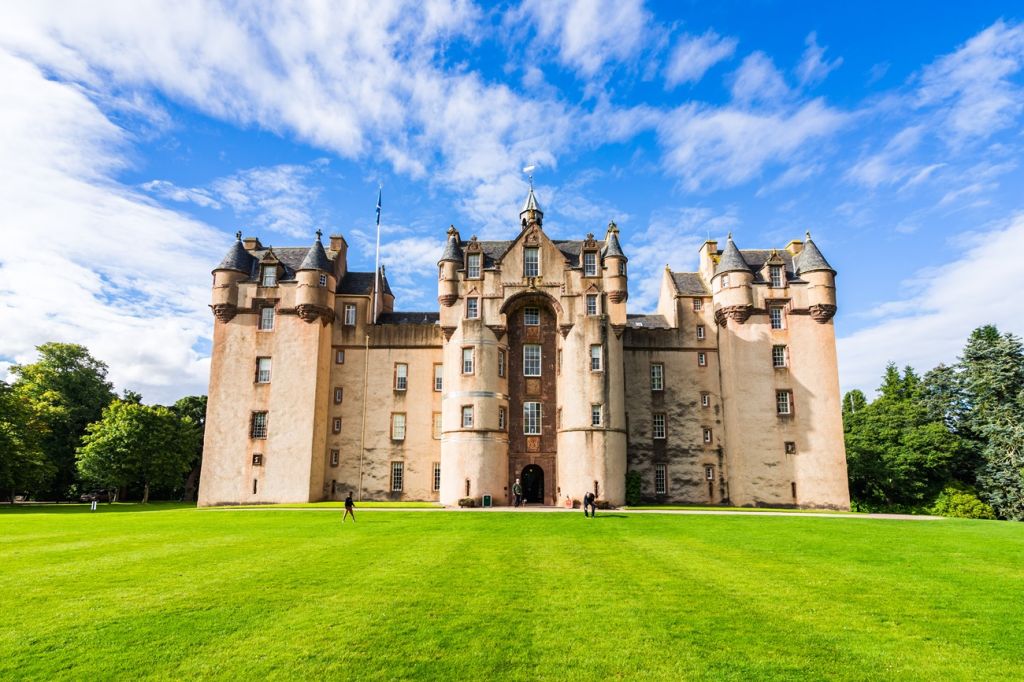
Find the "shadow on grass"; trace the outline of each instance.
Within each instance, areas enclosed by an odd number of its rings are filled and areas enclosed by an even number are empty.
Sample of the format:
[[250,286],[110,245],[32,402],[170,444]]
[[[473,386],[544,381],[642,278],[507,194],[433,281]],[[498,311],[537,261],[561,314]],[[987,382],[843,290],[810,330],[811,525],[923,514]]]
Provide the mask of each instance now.
[[99,503],[95,512],[91,511],[90,503],[36,503],[0,504],[0,515],[5,514],[82,514],[105,513],[135,513],[173,511],[192,509],[196,508],[195,503],[173,502],[161,502],[148,503],[144,505],[139,503]]
[[625,514],[607,513],[602,514],[595,514],[593,518],[615,518],[628,519],[629,515]]

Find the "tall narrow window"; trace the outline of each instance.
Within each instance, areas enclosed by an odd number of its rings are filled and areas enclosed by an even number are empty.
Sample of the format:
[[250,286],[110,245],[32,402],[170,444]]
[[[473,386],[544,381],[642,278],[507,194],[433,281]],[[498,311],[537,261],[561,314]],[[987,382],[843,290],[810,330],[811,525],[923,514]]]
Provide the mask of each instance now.
[[334,393],[333,398],[335,404],[341,404],[343,401],[343,387],[334,387]]
[[540,256],[538,247],[527,247],[523,249],[524,277],[535,277],[539,276],[540,268]]
[[498,429],[503,432],[506,428],[506,409],[503,407],[498,407]]
[[257,439],[267,439],[267,419],[268,413],[265,411],[256,411],[251,413],[251,417],[250,438]]
[[601,426],[603,421],[602,417],[603,415],[603,410],[602,405],[598,404],[591,404],[591,426]]
[[432,415],[432,439],[439,440],[442,436],[442,413],[438,412],[434,412]]
[[777,415],[790,415],[792,412],[792,408],[791,391],[776,391],[776,397]]
[[272,330],[274,328],[275,308],[268,306],[260,308],[260,315],[258,323],[258,329],[264,331]]
[[699,340],[703,340],[705,337],[705,325],[696,325],[696,338]]
[[322,287],[326,287],[328,282],[327,275],[322,273],[319,277],[319,286]]
[[408,382],[408,365],[404,363],[396,363],[394,375],[394,389],[397,391],[403,391],[407,390]]
[[598,272],[597,263],[597,253],[592,251],[588,251],[584,253],[584,276],[589,277],[597,276]]
[[771,329],[783,329],[783,308],[779,306],[770,306],[769,311],[770,323]]
[[701,394],[701,405],[706,408],[710,406],[710,394],[705,392]]
[[478,253],[467,255],[467,278],[474,279],[480,278],[481,274],[481,259],[482,255]]
[[769,267],[770,283],[771,287],[783,287],[783,275],[782,266],[773,265]]
[[524,324],[528,326],[536,326],[540,324],[540,316],[538,307],[528,306],[524,308]]
[[655,439],[666,439],[666,423],[665,414],[661,413],[652,414],[652,437]]
[[694,298],[692,301],[692,309],[695,311],[701,311],[703,306],[702,305],[702,299],[698,298]]
[[772,348],[772,363],[774,368],[785,368],[787,365],[787,349],[785,345],[774,345]]
[[706,427],[702,429],[703,435],[703,440],[706,445],[712,443],[713,437],[713,433],[711,428]]
[[391,492],[402,492],[404,484],[404,463],[399,461],[395,462],[392,462],[391,477]]
[[662,391],[664,388],[664,365],[661,363],[652,363],[650,366],[651,390],[654,391]]
[[589,316],[594,316],[598,314],[598,294],[586,294],[586,314]]
[[618,267],[618,274],[621,276],[627,276],[627,266],[625,261],[620,260]]
[[498,377],[505,377],[506,356],[506,352],[503,350],[498,350]]
[[433,367],[434,371],[433,386],[433,390],[440,393],[443,389],[443,364],[434,364]]
[[335,364],[345,364],[345,350],[336,350],[335,359]]
[[473,406],[462,406],[462,428],[473,428],[474,419],[473,410]]
[[432,483],[432,491],[436,492],[440,490],[441,474],[441,467],[440,462],[433,462]]
[[659,464],[655,466],[655,493],[660,495],[667,494],[667,466],[664,464]]
[[704,352],[698,352],[697,354],[698,366],[702,367],[707,366],[707,354]]
[[728,274],[724,274],[721,278],[720,283],[720,288],[724,289],[730,287],[730,279]]
[[709,481],[715,480],[715,467],[712,465],[705,465],[705,479]]
[[541,404],[538,402],[524,402],[523,407],[523,431],[524,435],[541,435]]
[[479,318],[479,298],[475,297],[470,297],[466,299],[466,315],[467,319],[475,319]]
[[337,449],[332,449],[330,452],[330,466],[335,467],[339,466],[340,456],[340,451]]
[[474,374],[474,353],[472,348],[463,348],[462,353],[462,374]]
[[277,282],[276,277],[277,271],[275,265],[264,265],[261,269],[261,286],[266,287],[271,287],[276,286]]
[[356,326],[356,304],[344,304],[344,326]]
[[406,429],[406,415],[403,413],[393,413],[391,421],[391,436],[392,440],[401,441],[405,441]]
[[342,429],[342,419],[339,417],[334,417],[332,420],[332,433],[336,434],[340,433]]
[[529,377],[536,377],[541,376],[541,346],[537,344],[525,344],[523,347],[523,375]]
[[258,357],[257,362],[256,383],[269,383],[271,380],[271,357]]
[[590,345],[590,368],[592,372],[598,372],[602,371],[603,358],[602,347],[601,345]]

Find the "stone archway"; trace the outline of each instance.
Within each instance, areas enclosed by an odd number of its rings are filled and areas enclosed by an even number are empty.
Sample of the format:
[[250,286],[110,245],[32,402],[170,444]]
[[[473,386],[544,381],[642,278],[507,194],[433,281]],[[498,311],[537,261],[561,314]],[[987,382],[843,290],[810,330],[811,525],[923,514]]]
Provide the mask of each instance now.
[[523,468],[520,478],[523,489],[523,495],[524,503],[545,504],[545,490],[544,471],[538,464],[529,464]]

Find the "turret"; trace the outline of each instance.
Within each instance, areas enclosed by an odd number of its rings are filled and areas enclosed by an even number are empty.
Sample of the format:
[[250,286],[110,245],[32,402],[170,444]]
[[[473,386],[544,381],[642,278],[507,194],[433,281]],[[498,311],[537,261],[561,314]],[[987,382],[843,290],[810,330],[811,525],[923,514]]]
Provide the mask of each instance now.
[[753,307],[753,299],[752,284],[754,275],[733,241],[731,232],[728,237],[727,244],[716,266],[711,281],[716,319],[719,325],[725,326],[727,318],[742,324],[749,318]]
[[626,318],[625,302],[628,298],[627,273],[627,265],[628,259],[622,251],[618,238],[619,231],[615,222],[610,222],[605,238],[605,246],[601,253],[604,266],[603,273],[604,287],[608,302],[607,311],[612,324],[625,324]]
[[255,258],[248,252],[242,242],[242,234],[240,230],[236,235],[236,240],[225,257],[213,272],[214,280],[211,307],[216,318],[224,323],[231,320],[237,312],[238,283],[252,275],[255,262]]
[[530,190],[521,210],[520,215],[522,226],[524,228],[535,222],[539,225],[542,225],[543,213],[535,196],[533,188],[531,183]]
[[296,292],[296,312],[305,322],[310,323],[322,318],[326,321],[333,319],[332,293],[335,287],[334,267],[327,255],[320,240],[323,233],[317,229],[316,238],[296,272],[297,287]]
[[808,230],[803,247],[797,258],[796,275],[808,282],[808,292],[807,296],[808,306],[812,318],[817,322],[823,324],[829,321],[834,315],[836,311],[835,272],[825,259],[812,240]]
[[453,225],[449,227],[446,245],[438,264],[439,271],[438,292],[438,303],[445,307],[451,307],[458,299],[458,286],[457,271],[463,262],[464,258],[460,245],[460,235]]

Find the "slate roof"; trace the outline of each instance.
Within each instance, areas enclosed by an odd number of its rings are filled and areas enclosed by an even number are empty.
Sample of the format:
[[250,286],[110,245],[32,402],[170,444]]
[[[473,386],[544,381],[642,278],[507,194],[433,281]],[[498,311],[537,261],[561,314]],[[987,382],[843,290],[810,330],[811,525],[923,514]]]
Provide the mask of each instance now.
[[325,272],[333,272],[333,266],[327,256],[322,244],[318,238],[310,248],[299,267],[298,270],[319,270]]
[[536,198],[532,187],[531,187],[522,207],[520,214],[531,210],[543,213]]
[[278,277],[278,281],[291,281],[295,279],[295,274],[302,264],[308,251],[306,247],[285,247],[277,248],[269,247],[265,249],[251,251],[253,258],[249,281],[256,281],[259,277],[259,264],[268,251],[272,251],[282,266],[284,272]]
[[[753,283],[766,283],[761,271],[766,261],[772,256],[772,249],[758,249],[756,250],[742,250],[741,253],[750,270],[754,273]],[[788,251],[782,250],[777,250],[776,253],[782,260],[785,268],[787,280],[791,282],[802,282],[797,273],[794,267],[794,258]]]
[[462,263],[463,261],[463,254],[458,241],[453,233],[447,240],[445,247],[439,262],[452,261]]
[[[483,267],[489,269],[494,267],[498,259],[502,257],[511,246],[514,240],[502,241],[479,241],[475,242],[480,246],[484,256]],[[552,240],[553,244],[560,250],[572,267],[580,267],[580,255],[585,241],[579,240]],[[597,240],[597,249],[602,250],[605,244],[604,240]],[[459,246],[463,249],[468,245],[469,241],[463,241]]]
[[677,292],[682,295],[699,296],[710,295],[710,291],[707,287],[699,273],[693,272],[689,272],[677,273],[673,272],[672,276]]
[[439,312],[383,312],[378,317],[378,324],[391,324],[408,325],[412,324],[435,325],[439,320]]
[[246,251],[239,237],[232,245],[228,252],[222,260],[215,270],[232,270],[247,273],[251,273],[254,266],[254,258]]
[[728,272],[739,271],[746,271],[750,270],[748,263],[741,254],[730,236],[726,246],[716,266],[714,274],[716,275]]
[[603,258],[610,257],[616,257],[628,261],[628,259],[625,255],[622,250],[615,232],[614,231],[609,233],[608,237],[605,242],[605,245],[601,253]]
[[627,314],[627,325],[631,328],[668,329],[670,328],[666,319],[663,315],[651,314]]
[[830,271],[835,273],[834,269],[830,266],[814,243],[811,239],[808,232],[803,249],[797,257],[797,263],[796,272],[799,274],[816,271]]
[[[338,284],[336,293],[354,295],[373,295],[374,272],[358,272],[348,271]],[[386,275],[382,279],[382,292],[386,294],[392,294]]]

